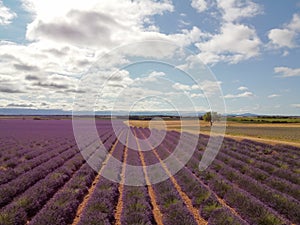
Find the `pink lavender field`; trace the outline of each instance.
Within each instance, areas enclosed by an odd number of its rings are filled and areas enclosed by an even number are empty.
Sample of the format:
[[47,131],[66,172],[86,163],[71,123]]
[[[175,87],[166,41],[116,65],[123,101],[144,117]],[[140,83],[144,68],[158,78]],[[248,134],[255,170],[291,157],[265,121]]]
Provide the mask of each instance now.
[[[145,128],[120,126],[115,133],[109,120],[96,120],[99,137],[110,154],[106,154],[98,168],[98,173],[90,167],[78,149],[74,138],[71,120],[63,120],[1,119],[0,127],[0,225],[34,224],[38,225],[55,224],[59,225],[68,224],[165,224],[169,225],[182,224],[300,224],[300,148],[282,145],[272,146],[247,140],[239,142],[231,139],[224,140],[221,150],[211,166],[203,172],[199,171],[198,166],[209,137],[200,134],[197,146],[190,160],[178,173],[163,182],[150,185],[151,181],[150,173],[145,166],[160,163],[172,153],[178,143],[181,133],[169,131],[161,143],[150,151],[136,151],[125,146],[118,139],[125,140],[128,132],[132,131],[137,137],[126,142],[136,142],[136,146],[144,147],[138,143],[150,135],[150,130]],[[144,167],[141,171],[145,184],[144,186],[133,186],[123,185],[127,179],[134,179],[128,168],[128,164]],[[124,164],[114,171],[119,182],[113,182],[103,176],[105,167],[109,167],[112,156]],[[167,175],[170,169],[162,162],[162,169]],[[96,147],[89,154],[89,158],[98,153]],[[152,129],[154,136],[159,137],[161,131]],[[189,143],[180,146],[183,154]],[[187,138],[195,138],[189,134],[185,134]]]

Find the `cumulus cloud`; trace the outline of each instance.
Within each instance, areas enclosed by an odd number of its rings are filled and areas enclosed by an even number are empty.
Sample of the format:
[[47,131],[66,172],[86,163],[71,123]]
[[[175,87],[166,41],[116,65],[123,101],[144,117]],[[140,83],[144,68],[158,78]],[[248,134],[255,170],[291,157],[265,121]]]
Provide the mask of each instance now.
[[27,75],[26,77],[25,75],[25,80],[31,81],[35,81],[41,79],[37,76],[31,75]]
[[238,88],[238,90],[243,91],[247,91],[249,89],[247,87],[243,86],[242,86]]
[[223,16],[223,20],[227,22],[232,22],[240,20],[240,19],[245,18],[253,17],[257,15],[262,13],[262,9],[261,6],[254,2],[250,0],[218,0],[217,2],[217,6],[221,9]]
[[11,104],[7,104],[6,107],[11,108],[30,108],[35,106],[33,104],[29,104],[23,103],[25,104],[10,103]]
[[[154,71],[150,73],[147,77],[143,78],[142,77],[142,82],[157,82],[159,78],[164,77],[166,74],[164,72],[158,71]],[[141,80],[140,78],[139,80]]]
[[192,89],[191,86],[182,84],[180,83],[176,83],[172,86],[175,90],[190,91]]
[[281,74],[281,76],[285,78],[288,77],[293,77],[300,76],[300,68],[293,69],[288,67],[275,67],[274,70],[275,73]]
[[55,20],[50,22],[46,22],[42,20],[35,21],[33,24],[31,24],[27,33],[27,39],[32,40],[48,39],[63,43],[83,45],[100,46],[108,46],[112,45],[111,35],[113,34],[113,29],[125,31],[126,27],[123,26],[114,20],[114,18],[107,15],[103,13],[97,12],[83,12],[78,10],[74,10],[69,12],[66,16],[67,19]]
[[7,7],[5,6],[4,5],[2,0],[0,0],[0,25],[6,25],[10,24],[15,17],[17,17],[17,14]]
[[225,98],[231,99],[236,98],[243,98],[254,97],[254,94],[251,92],[249,91],[248,91],[241,93],[237,94],[233,95],[235,94],[228,94],[223,97]]
[[[101,3],[93,0],[85,1],[76,0],[69,4],[56,0],[51,1],[49,0],[43,2],[43,4],[33,0],[23,0],[26,4],[28,9],[36,14],[34,21],[29,25],[26,35],[29,40],[38,40],[45,39],[57,42],[65,43],[69,43],[81,46],[109,47],[116,46],[132,41],[137,41],[142,38],[152,37],[157,32],[147,31],[146,26],[148,23],[152,26],[150,17],[156,14],[161,14],[166,11],[173,11],[173,5],[167,0],[160,2],[147,0],[143,1],[119,1],[115,0],[102,2]],[[55,9],[49,13],[49,8]]]
[[281,28],[276,28],[269,31],[268,36],[271,46],[275,47],[276,48],[283,48],[281,47],[291,48],[298,47],[299,43],[296,43],[296,40],[299,35],[300,31],[300,15],[298,14],[294,14],[292,19],[290,23],[286,24]]
[[23,91],[19,89],[12,86],[4,86],[0,85],[0,92],[5,93],[12,94],[19,93],[23,93]]
[[[180,83],[176,83],[171,86],[176,90],[187,91],[185,92],[194,91],[203,91],[204,94],[208,96],[214,95],[216,92],[217,94],[220,89],[221,82],[219,81],[214,81],[207,80],[203,81],[198,84],[189,85]],[[204,95],[201,93],[192,93],[192,97],[199,97]]]
[[177,44],[181,46],[187,46],[193,43],[198,41],[203,38],[207,38],[212,36],[211,35],[207,33],[202,32],[198,27],[194,26],[193,27],[191,30],[184,29],[183,28],[182,33],[174,34],[169,35],[168,38],[173,41]]
[[253,57],[259,55],[261,42],[257,35],[255,30],[245,25],[229,23],[225,23],[221,28],[220,34],[213,35],[211,39],[205,42],[200,42],[196,44],[196,45],[200,51],[199,58],[205,63],[215,63],[219,61],[226,61],[232,63],[236,63],[240,61],[248,59]]
[[198,12],[202,12],[206,10],[208,7],[206,0],[192,0],[191,6],[197,10]]
[[38,67],[24,64],[15,64],[13,65],[16,70],[20,71],[24,71],[28,72],[37,71],[39,70]]
[[[239,23],[242,18],[251,17],[259,13],[258,5],[250,2],[240,0],[220,1],[212,3],[221,11],[221,26],[217,33],[207,33],[195,26],[167,34],[161,33],[159,27],[155,23],[154,16],[174,11],[174,7],[171,0],[156,1],[146,0],[141,1],[119,0],[102,1],[92,0],[75,0],[71,1],[49,0],[42,1],[28,0],[21,0],[25,9],[31,14],[33,20],[27,25],[26,38],[30,41],[25,44],[19,44],[0,40],[0,92],[4,95],[26,98],[30,97],[32,104],[38,107],[65,107],[72,104],[74,93],[98,92],[100,85],[93,80],[89,80],[93,85],[89,91],[85,87],[76,89],[79,78],[87,74],[90,64],[108,68],[105,72],[97,74],[97,79],[104,83],[111,74],[118,66],[129,63],[129,59],[120,54],[106,54],[112,48],[121,44],[134,43],[142,43],[136,48],[126,47],[126,53],[130,53],[129,56],[156,57],[160,59],[174,56],[175,51],[180,52],[180,47],[191,46],[195,43],[201,53],[190,60],[198,61],[202,59],[205,63],[212,63],[225,62],[234,63],[251,58],[259,54],[260,41],[257,36],[254,28]],[[198,91],[202,90],[208,95],[212,95],[219,90],[220,82],[204,81],[199,86],[193,85],[175,84],[173,88],[179,92],[185,89],[194,98],[204,96]],[[133,81],[125,70],[121,74],[114,76],[108,83],[102,95],[108,97],[101,107],[105,105],[109,106],[109,98],[125,87]],[[125,94],[126,100],[130,101],[130,95],[138,97],[142,94],[171,94],[167,91],[147,90],[145,85],[143,89],[133,89]],[[143,78],[144,83],[153,83],[165,76],[163,72],[153,71]],[[204,12],[213,1],[199,0],[193,0],[192,5],[199,12]],[[151,41],[153,40],[163,40],[163,45]],[[170,41],[175,42],[179,48],[169,45]],[[107,56],[100,62],[96,60],[102,55]],[[188,25],[184,17],[181,25]],[[143,41],[148,41],[147,45],[142,45]],[[25,102],[16,102],[21,106]]]
[[[240,23],[243,18],[250,18],[262,13],[263,9],[260,5],[249,0],[219,0],[211,2],[214,4],[221,15],[221,25],[218,33],[208,35],[200,40],[196,45],[200,51],[199,58],[206,64],[212,64],[224,61],[224,62],[235,63],[252,58],[260,54],[261,41],[257,35],[255,28],[249,26],[245,24]],[[208,3],[204,0],[206,8]],[[202,6],[204,4],[198,4]]]
[[300,104],[292,104],[291,106],[295,108],[300,108]]
[[282,96],[278,94],[272,94],[267,97],[269,98],[276,98]]

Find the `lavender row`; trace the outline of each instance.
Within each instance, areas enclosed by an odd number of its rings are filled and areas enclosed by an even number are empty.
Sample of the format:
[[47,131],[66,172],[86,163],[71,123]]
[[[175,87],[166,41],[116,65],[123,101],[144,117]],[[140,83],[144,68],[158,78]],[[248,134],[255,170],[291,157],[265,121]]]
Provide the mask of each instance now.
[[121,218],[121,223],[124,224],[132,225],[137,224],[155,224],[154,218],[152,212],[151,206],[149,202],[150,198],[148,194],[147,187],[143,186],[136,187],[134,186],[124,186],[123,195],[123,208]]
[[[291,223],[283,219],[274,211],[257,199],[247,192],[239,188],[234,184],[229,182],[221,176],[217,174],[213,174],[213,178],[211,178],[207,181],[212,190],[214,191],[221,197],[229,204],[237,210],[239,214],[243,216],[244,219],[251,224],[269,224],[276,225],[291,224]],[[209,175],[212,176],[213,172]]]
[[[195,153],[191,160],[188,164],[188,166],[191,166],[191,161],[193,161],[193,166],[191,168],[193,172],[199,176],[199,171],[195,165],[199,162],[199,161],[195,159],[202,157],[196,154],[200,152],[195,152]],[[205,173],[203,173],[207,175],[203,176],[202,175],[202,179],[211,179],[215,177],[216,175],[216,173],[214,172],[210,173],[208,175]],[[243,213],[243,214],[242,215],[250,222],[251,222],[250,217],[249,218],[247,214],[244,214],[245,210],[239,208],[239,211]],[[272,212],[268,214],[269,216],[270,217],[275,219],[273,220],[277,220],[280,221],[276,216],[276,212],[274,215]],[[225,197],[222,194],[221,192],[221,197]],[[261,206],[262,210],[264,207],[265,206]],[[217,190],[213,188],[214,192],[215,191]],[[220,194],[219,192],[218,194]]]
[[55,225],[66,225],[72,223],[73,220],[76,214],[76,211],[85,194],[87,193],[88,189],[91,185],[97,173],[86,163],[80,170],[76,172],[69,182],[58,192],[54,196],[43,208],[30,222],[29,224],[36,225],[46,225],[50,224]]
[[[121,223],[130,225],[137,224],[154,224],[154,217],[151,209],[150,198],[148,194],[147,187],[143,186],[124,186],[123,197],[123,208],[121,218]],[[135,167],[131,167],[130,165],[137,166],[142,166],[139,154],[137,150],[133,150],[129,148],[127,151],[127,161],[125,171],[125,180],[130,183],[135,184],[135,182],[145,183],[146,184],[144,176],[143,170],[139,170],[137,171]],[[128,146],[137,146],[136,139],[137,138],[133,137],[128,139]],[[134,132],[134,129],[131,129],[131,132]]]
[[163,223],[166,225],[173,225],[175,224],[180,225],[184,225],[188,224],[190,225],[197,224],[191,213],[183,202],[179,194],[174,187],[171,181],[169,179],[165,181],[157,184],[152,185],[153,188],[156,195],[157,202],[161,211],[163,215]]
[[67,160],[73,157],[78,151],[74,148],[72,148],[55,157],[51,160],[23,174],[17,178],[7,183],[0,186],[0,205],[1,207],[5,205],[11,201],[14,197],[20,193],[21,193],[41,179],[42,179],[59,167]]
[[294,154],[293,154],[291,158],[286,157],[287,155],[288,154],[282,155],[283,154],[277,152],[274,147],[263,143],[249,142],[245,140],[241,142],[237,142],[233,140],[227,140],[226,138],[225,142],[229,149],[230,148],[236,150],[241,153],[247,154],[250,157],[252,157],[260,161],[269,163],[279,168],[287,168],[289,167],[293,169],[293,168],[298,167],[299,169],[299,154],[298,156]]
[[300,148],[295,146],[279,144],[278,144],[274,146],[274,149],[278,152],[289,155],[292,158],[298,157],[299,159],[300,155]]
[[109,225],[114,224],[115,220],[114,215],[114,211],[116,207],[119,194],[118,191],[118,184],[101,177],[95,188],[95,190],[92,195],[82,213],[78,225],[96,224],[99,225]]
[[[187,166],[192,172],[194,174],[206,184],[221,198],[222,198],[241,215],[244,220],[251,224],[290,224],[286,220],[282,219],[278,213],[267,206],[258,200],[248,193],[239,188],[233,183],[232,183],[222,176],[216,171],[209,168],[205,171],[201,172],[198,168],[199,162],[199,158],[201,158],[200,152],[196,151],[191,159],[188,163]],[[214,221],[216,214],[212,214],[210,218]],[[220,217],[223,218],[223,216]]]
[[[171,225],[176,224],[181,225],[191,224],[189,225],[197,224],[191,213],[186,206],[169,178],[168,180],[164,181],[160,183],[154,184],[152,186],[156,196],[157,203],[163,215],[163,223],[167,225]],[[145,154],[145,160],[147,165],[151,165],[155,164],[159,162],[158,158],[152,153],[152,152],[148,151],[142,154]]]
[[266,204],[267,205],[275,210],[289,220],[295,223],[300,223],[300,217],[299,219],[300,211],[300,206],[299,202],[292,198],[279,192],[274,190],[267,186],[260,183],[255,180],[240,173],[235,169],[230,167],[219,161],[214,161],[223,167],[219,172],[219,173],[235,184]]
[[[34,149],[26,153],[23,152],[16,154],[17,155],[10,160],[5,164],[11,165],[10,166],[9,168],[4,170],[0,170],[0,184],[2,184],[6,183],[15,178],[21,174],[32,169],[41,164],[48,161],[53,157],[58,156],[56,155],[60,154],[69,148],[73,147],[75,146],[74,141],[72,142],[67,142],[63,143],[63,144],[58,142],[54,144],[50,145],[45,144],[38,149]],[[17,167],[13,168],[12,167],[11,163],[13,163],[13,165],[17,165]],[[103,135],[103,139],[105,142],[105,135]],[[22,160],[22,163],[17,161],[19,161]]]
[[49,148],[45,148],[44,152],[40,152],[36,151],[41,154],[39,156],[20,164],[13,169],[9,169],[0,174],[0,185],[1,185],[10,181],[13,179],[15,179],[20,175],[28,171],[33,169],[38,166],[50,160],[52,160],[52,158],[57,156],[70,148],[72,148],[76,145],[70,145],[67,147],[61,147],[57,146],[52,148],[55,150],[49,150],[53,147]]
[[19,196],[10,204],[1,209],[0,214],[0,218],[2,218],[1,224],[6,225],[12,224],[17,225],[26,224],[27,221],[38,212],[49,199],[53,196],[55,192],[69,180],[74,172],[85,162],[79,153],[77,155],[70,159],[61,167],[49,174],[43,179],[38,182],[33,186],[28,189]]
[[[209,224],[219,224],[221,219],[223,224],[247,224],[245,221],[234,215],[226,208],[221,205],[214,194],[198,180],[192,172],[185,167],[174,176],[183,190],[192,200],[193,206],[200,209],[200,214],[204,219],[208,220]],[[176,146],[176,142],[172,143],[173,139],[169,138],[169,147],[173,150]],[[162,146],[161,153],[166,154],[170,154],[170,151],[165,147],[167,146]]]
[[[226,138],[224,141],[223,145],[219,154],[225,153],[231,157],[242,161],[248,164],[251,164],[251,169],[249,167],[249,171],[253,168],[258,168],[269,173],[272,177],[277,177],[283,179],[278,185],[282,190],[282,183],[286,183],[293,182],[295,187],[295,184],[299,184],[300,180],[299,176],[291,172],[286,169],[281,168],[277,168],[274,165],[267,162],[261,162],[259,161],[259,157],[253,153],[250,156],[248,155],[250,150],[245,149],[244,145],[242,150],[236,147],[231,147],[237,145],[237,143],[240,147],[242,145],[238,142],[234,140]],[[207,142],[209,137],[205,135],[201,135],[198,137],[200,137],[198,145],[198,149],[203,150],[205,149]],[[179,134],[175,132],[173,132],[174,136],[174,138],[178,138]],[[255,155],[256,160],[253,160],[253,159]],[[290,182],[286,182],[287,179]],[[262,144],[263,146],[266,144]],[[278,178],[277,181],[279,180]],[[272,183],[274,182],[269,182]]]
[[[244,141],[240,143],[236,143],[233,141],[229,141],[227,145],[230,148],[237,150],[242,153],[246,153],[248,156],[253,157],[260,161],[269,163],[279,168],[289,168],[293,169],[295,168],[299,168],[299,156],[298,156],[294,154],[284,154],[280,152],[278,152],[278,148],[276,149],[272,146],[268,146],[264,148],[265,144],[261,143],[261,144],[254,145],[252,146],[251,144],[244,140]],[[234,147],[231,146],[234,145]]]
[[246,175],[270,187],[271,188],[291,196],[295,198],[296,200],[300,201],[300,193],[299,186],[292,183],[288,181],[272,176],[271,176],[266,172],[253,166],[249,166],[249,165],[237,159],[235,159],[224,154],[224,153],[220,152],[217,157],[219,159],[231,167],[236,169],[241,173]]
[[[78,225],[93,224],[106,225],[115,223],[114,212],[116,207],[119,194],[118,189],[118,184],[108,180],[101,176],[100,179],[96,185],[95,189],[81,215]],[[122,167],[115,165],[112,157],[108,161],[102,172],[112,177],[116,180],[121,180],[120,175]],[[112,155],[114,158],[120,161],[123,161],[124,145],[120,141],[115,145],[115,149]],[[125,133],[118,137],[124,141],[126,133]]]
[[[297,215],[299,214],[299,210],[296,210],[300,207],[298,201],[284,194],[273,189],[273,187],[269,187],[261,183],[261,180],[254,179],[241,173],[242,172],[246,173],[247,171],[253,175],[255,172],[255,166],[245,170],[245,167],[239,167],[236,171],[233,167],[238,167],[235,163],[235,159],[227,157],[221,151],[217,158],[223,160],[224,164],[216,159],[213,164],[213,168],[219,173],[223,175],[232,182],[245,190],[268,205],[279,213],[284,215],[288,219],[293,221],[297,221]],[[293,193],[297,193],[296,188]],[[225,165],[224,163],[229,164],[229,166]]]
[[[215,163],[209,168],[205,172],[200,172],[198,168],[190,167],[191,164],[196,164],[199,162],[194,156],[188,164],[188,168],[189,166],[193,172],[197,176],[205,182],[214,191],[222,198],[232,207],[234,207],[247,222],[254,224],[262,223],[271,224],[286,224],[288,221],[281,219],[281,216],[277,212],[266,205],[252,195],[238,187],[237,188],[237,184],[231,182],[227,179],[219,174],[220,173],[219,169],[215,170],[212,168]],[[195,152],[196,157],[199,152]],[[239,201],[238,205],[235,201]],[[240,202],[244,202],[244,204],[240,204]],[[257,216],[257,220],[253,219]]]
[[205,219],[209,221],[208,225],[209,224],[217,224],[215,218],[215,216],[222,217],[226,221],[231,223],[228,224],[236,224],[236,225],[240,224],[244,225],[249,224],[235,215],[225,207],[221,205],[215,195],[208,190],[200,184],[190,172],[185,167],[181,171],[174,176],[183,190],[192,200],[193,206],[199,209],[199,214]]
[[[7,146],[2,143],[1,148],[1,155],[0,160],[1,164],[7,163],[5,164],[7,164],[14,159],[24,157],[28,159],[34,158],[35,156],[39,155],[39,151],[35,151],[38,150],[44,150],[44,147],[55,145],[58,143],[65,145],[68,143],[72,143],[72,141],[66,141],[66,138],[45,139],[45,138],[41,139],[37,141],[30,141],[32,137],[23,139],[18,137],[18,141],[10,146],[10,145]],[[11,137],[9,138],[13,140],[17,138],[15,137]]]
[[281,152],[288,152],[297,155],[299,157],[300,155],[300,151],[299,153],[300,148],[290,145],[284,145],[280,144],[273,146],[264,143],[258,142],[257,142],[250,140],[246,140],[246,139],[241,142],[244,144],[245,146],[245,144],[249,146],[261,146],[261,148],[265,148],[274,149]]
[[[37,215],[33,219],[30,224],[70,224],[73,220],[76,214],[77,209],[80,203],[87,192],[93,181],[96,176],[96,172],[86,163],[80,170],[76,172],[69,182],[65,184],[63,188],[56,193],[55,195]],[[111,149],[114,142],[115,142],[116,138],[114,135],[107,135],[107,138],[104,143],[107,147],[107,148]],[[89,149],[91,152],[87,153],[89,158],[93,158],[97,152],[97,149]],[[104,154],[101,161],[104,162]],[[89,161],[89,159],[86,160]]]
[[230,150],[225,148],[221,150],[223,151],[228,155],[234,158],[244,162],[248,164],[251,164],[252,167],[258,168],[266,172],[270,175],[281,178],[282,179],[287,180],[295,184],[299,185],[300,183],[300,179],[299,175],[296,174],[287,169],[283,168],[279,168],[270,163],[260,161],[258,156],[254,156],[253,154],[249,155],[248,155],[246,151],[242,151],[237,149]]
[[[67,182],[76,171],[82,166],[85,161],[82,157],[78,152],[77,154],[66,162],[60,167],[49,174],[43,179],[39,181],[33,186],[29,188],[22,194],[16,198],[13,202],[2,209],[0,215],[3,220],[3,224],[24,224],[42,208],[44,204],[48,201],[59,188]],[[91,155],[95,151],[91,150],[88,154]]]

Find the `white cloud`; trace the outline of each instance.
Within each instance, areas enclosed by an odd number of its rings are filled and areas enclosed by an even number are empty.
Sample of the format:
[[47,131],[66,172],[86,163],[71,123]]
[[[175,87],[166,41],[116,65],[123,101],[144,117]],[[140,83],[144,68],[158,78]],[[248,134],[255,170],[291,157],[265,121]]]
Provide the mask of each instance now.
[[195,42],[199,41],[199,39],[203,38],[207,38],[211,36],[210,34],[202,32],[199,28],[194,26],[191,30],[184,29],[183,28],[182,33],[174,34],[169,35],[168,38],[173,41],[180,46],[187,46]]
[[204,90],[202,91],[207,95],[213,95],[217,93],[221,90],[221,86],[220,88],[222,82],[220,81],[216,81],[206,80],[202,82],[201,81],[198,87],[200,90]]
[[16,13],[11,11],[12,10],[5,6],[4,5],[2,0],[0,0],[0,25],[6,25],[10,24],[15,17],[17,17],[17,14]]
[[139,86],[148,82],[159,82],[160,80],[160,78],[164,77],[166,74],[164,72],[158,71],[152,71],[151,73],[144,77],[139,77],[133,80],[132,82],[134,82],[134,86]]
[[119,1],[115,0],[105,1],[86,0],[88,1],[75,0],[71,3],[66,1],[63,3],[57,0],[47,0],[42,2],[31,0],[22,0],[28,5],[27,9],[36,14],[34,21],[28,25],[26,36],[29,40],[48,40],[63,43],[92,47],[109,47],[116,46],[133,41],[138,41],[147,38],[155,38],[163,36],[156,32],[150,31],[145,27],[153,27],[150,17],[156,14],[162,14],[166,11],[173,11],[173,5],[167,0],[158,2],[149,0],[141,1]]
[[221,28],[220,33],[215,35],[209,40],[205,42],[201,42],[196,44],[199,50],[201,51],[199,55],[200,59],[205,63],[215,63],[219,61],[226,61],[232,63],[236,63],[240,61],[248,59],[253,57],[259,55],[261,42],[257,35],[255,30],[245,25],[229,23],[225,23]]
[[233,95],[235,94],[229,94],[224,96],[224,98],[229,98],[227,99],[236,98],[241,98],[254,97],[254,94],[252,93],[253,92],[247,91],[239,94]]
[[291,77],[300,76],[300,68],[294,69],[287,67],[275,67],[274,70],[274,72],[282,75],[282,77]]
[[[21,0],[25,9],[31,14],[32,19],[27,28],[26,37],[30,41],[27,45],[0,41],[0,98],[5,95],[9,97],[7,104],[24,105],[26,102],[16,100],[30,98],[34,107],[66,107],[71,105],[73,96],[78,80],[99,57],[114,47],[121,44],[136,43],[152,40],[174,41],[180,47],[190,46],[196,42],[201,54],[190,58],[198,62],[200,58],[206,63],[227,62],[234,63],[251,58],[259,54],[260,41],[256,34],[254,28],[238,23],[240,19],[253,16],[258,13],[258,9],[254,10],[256,5],[248,1],[219,1],[218,6],[222,11],[222,20],[220,29],[217,34],[206,33],[195,26],[190,29],[184,29],[175,33],[167,34],[161,33],[155,21],[153,16],[163,14],[174,10],[171,0],[155,1],[148,0],[138,1],[122,0],[124,1],[112,0],[105,1],[91,0],[82,1],[78,0],[69,1],[51,0],[40,1],[32,0]],[[130,52],[132,57],[137,56],[151,57],[158,56],[162,58],[173,56],[175,51],[171,45],[149,45],[145,47],[141,43],[140,48],[132,49],[128,46],[126,53]],[[175,84],[174,88],[178,93],[183,90],[194,98],[203,96],[201,90],[207,95],[212,95],[218,92],[221,82],[203,81],[199,86],[195,85]],[[116,67],[129,62],[122,54],[114,55],[113,53],[95,65],[104,66],[109,70],[98,74],[100,80],[104,81],[113,72]],[[128,71],[122,71],[122,76],[118,77],[109,82],[102,95],[111,97],[131,82],[136,80],[130,78]],[[154,71],[146,76],[142,81],[152,83],[166,75],[162,72]],[[130,94],[139,97],[143,94],[160,94],[156,91],[137,89],[133,88],[126,98],[131,99]],[[211,1],[193,1],[194,6],[201,12],[205,11]],[[186,15],[181,14],[182,24],[188,25]],[[96,90],[100,87],[95,84],[89,92]],[[163,94],[169,93],[166,87]],[[109,99],[102,105],[109,104]],[[17,98],[13,102],[12,98]],[[237,10],[239,8],[242,13]]]
[[272,94],[267,97],[269,98],[276,98],[282,96],[278,94]]
[[285,47],[292,48],[295,46],[294,39],[296,34],[295,31],[294,31],[287,29],[273,29],[269,32],[268,36],[271,41],[272,44],[279,47]]
[[260,6],[256,3],[250,0],[218,0],[217,3],[218,7],[220,8],[223,13],[223,20],[228,22],[232,22],[245,18],[253,17],[257,15],[262,13],[262,10]]
[[205,97],[205,95],[200,93],[196,94],[195,93],[191,94],[192,99],[193,98],[197,98],[201,97],[201,98]]
[[[220,92],[221,88],[220,86],[222,82],[218,81],[204,80],[206,81],[203,81],[198,84],[189,85],[178,83],[173,84],[172,87],[176,90],[180,90],[186,92],[186,93],[191,92],[197,92],[195,93],[190,93],[191,97],[203,97],[206,95],[207,97],[212,96]],[[198,92],[201,91],[201,93]]]
[[206,10],[208,8],[206,0],[192,0],[191,6],[197,10],[198,12],[202,12]]
[[291,106],[295,108],[300,108],[300,104],[292,104]]
[[212,34],[208,35],[199,42],[196,45],[200,51],[198,55],[201,60],[206,64],[211,64],[221,62],[237,63],[241,61],[249,59],[259,55],[260,51],[261,41],[257,35],[255,28],[240,23],[241,19],[246,18],[250,18],[262,13],[264,12],[261,6],[251,0],[218,0],[213,2],[221,14],[221,26],[219,32],[216,34]]
[[[109,70],[98,74],[97,79],[103,81],[114,71],[115,67],[129,62],[122,54],[115,55],[112,53],[107,55],[101,62],[95,61],[114,46],[129,43],[156,39],[166,41],[172,41],[183,47],[210,36],[196,27],[182,30],[178,33],[168,34],[159,33],[159,29],[153,21],[153,16],[168,11],[173,11],[173,6],[169,0],[161,1],[152,1],[148,0],[142,1],[105,1],[89,0],[83,1],[79,0],[69,1],[48,0],[41,2],[33,0],[22,0],[23,5],[32,16],[32,21],[27,27],[26,37],[31,41],[27,44],[19,44],[0,40],[0,95],[9,96],[7,104],[25,105],[17,99],[30,99],[34,107],[51,108],[72,108],[74,94],[80,92],[98,93],[100,87],[95,80],[90,80],[91,86],[88,90],[84,88],[76,91],[76,85],[80,77],[86,73],[91,65],[104,66]],[[162,58],[170,56],[175,52],[171,45],[164,44],[160,45],[154,43],[145,47],[142,43],[140,48],[132,49],[128,46],[126,53],[130,52],[131,56],[137,56],[151,57],[158,56]],[[120,79],[109,81],[107,87],[103,92],[104,96],[112,97],[121,89],[132,82],[127,71]],[[145,78],[144,83],[155,81],[164,76],[162,72],[154,71]],[[142,90],[133,89],[130,93],[139,98],[141,94],[160,94],[156,91]],[[189,87],[195,92],[195,86]]]
[[289,55],[289,51],[287,51],[285,50],[282,55],[284,57]]
[[249,89],[247,87],[243,86],[242,86],[238,88],[238,90],[243,91],[247,91]]
[[187,22],[181,19],[179,21],[178,19],[179,25],[179,27],[182,27],[190,25],[190,22]]
[[176,90],[190,91],[192,89],[191,86],[182,84],[180,83],[176,83],[173,85],[171,86]]
[[270,43],[272,47],[278,48],[285,47],[289,48],[293,48],[298,46],[298,43],[296,43],[296,40],[299,35],[300,31],[300,15],[296,14],[294,14],[292,19],[289,24],[284,25],[283,28],[277,28],[270,30],[268,34],[268,38],[270,39]]

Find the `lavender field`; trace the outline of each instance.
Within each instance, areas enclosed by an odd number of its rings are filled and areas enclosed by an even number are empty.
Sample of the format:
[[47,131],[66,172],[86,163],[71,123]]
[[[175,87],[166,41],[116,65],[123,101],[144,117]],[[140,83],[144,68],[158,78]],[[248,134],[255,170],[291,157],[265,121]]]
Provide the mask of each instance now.
[[[21,224],[44,225],[48,224],[57,225],[71,224],[75,225],[102,224],[164,224],[169,225],[184,224],[225,224],[254,224],[267,225],[300,224],[300,149],[292,146],[278,145],[273,146],[248,140],[238,141],[226,138],[217,157],[207,170],[201,172],[198,167],[209,138],[208,136],[200,134],[197,146],[190,160],[180,171],[165,181],[153,185],[146,166],[159,163],[166,174],[170,174],[170,168],[162,162],[174,151],[182,134],[175,131],[168,131],[162,142],[150,151],[142,151],[145,146],[141,141],[153,133],[158,139],[163,131],[144,128],[120,126],[118,131],[114,131],[109,120],[95,120],[99,136],[109,153],[104,158],[97,172],[90,167],[78,148],[74,137],[71,120],[63,120],[1,119],[0,124],[0,225],[17,225]],[[128,164],[144,167],[140,172],[147,186],[124,186],[126,179],[135,179],[128,169]],[[106,169],[113,157],[124,163],[113,172]],[[112,172],[121,181],[117,183],[105,178],[102,174]],[[121,139],[135,144],[141,151],[136,151],[121,143]],[[90,158],[97,154],[97,148],[91,148],[88,157]],[[184,155],[185,149],[189,147],[189,141],[179,147]],[[135,138],[128,140],[128,131],[135,133]],[[191,134],[185,133],[186,138],[194,138]],[[148,142],[146,147],[151,148],[152,143]],[[181,163],[179,157],[177,163]]]

